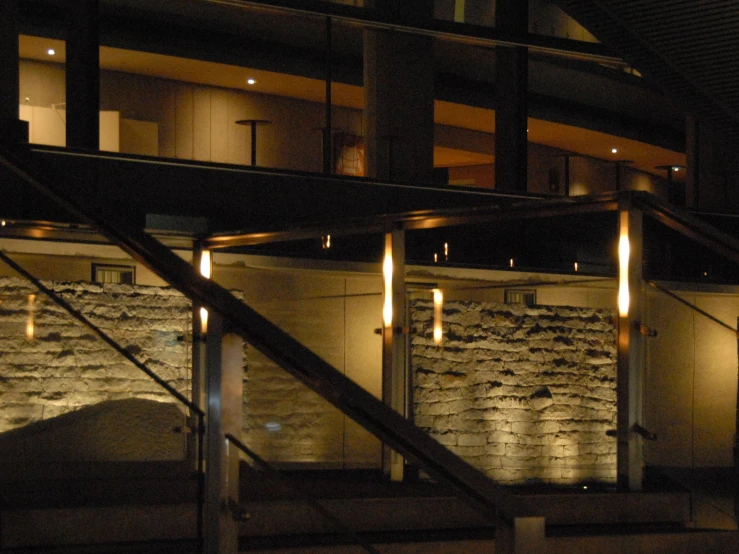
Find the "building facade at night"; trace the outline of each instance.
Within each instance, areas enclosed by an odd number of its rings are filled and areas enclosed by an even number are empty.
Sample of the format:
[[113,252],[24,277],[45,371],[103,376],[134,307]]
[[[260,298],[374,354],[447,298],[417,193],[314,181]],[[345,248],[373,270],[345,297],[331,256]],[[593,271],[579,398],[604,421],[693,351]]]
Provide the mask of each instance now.
[[[614,530],[645,548],[655,543],[696,552],[686,529],[711,549],[737,545],[735,516],[739,274],[739,75],[733,65],[739,9],[723,0],[698,8],[689,2],[496,0],[373,1],[187,0],[11,0],[0,6],[0,109],[3,203],[0,209],[0,463],[8,470],[1,486],[0,548],[162,542],[214,552],[353,542],[325,518],[354,524],[361,543],[436,542],[428,552],[483,551],[521,539],[561,552],[628,547],[602,537]],[[261,475],[238,462],[241,447],[302,482],[332,515],[308,516]],[[438,486],[443,480],[497,515],[496,525]],[[148,472],[149,491],[137,496],[131,467]],[[101,505],[100,524],[83,533],[76,527]],[[105,531],[107,518],[130,517],[130,528]],[[46,482],[47,494],[31,494],[35,482]]]

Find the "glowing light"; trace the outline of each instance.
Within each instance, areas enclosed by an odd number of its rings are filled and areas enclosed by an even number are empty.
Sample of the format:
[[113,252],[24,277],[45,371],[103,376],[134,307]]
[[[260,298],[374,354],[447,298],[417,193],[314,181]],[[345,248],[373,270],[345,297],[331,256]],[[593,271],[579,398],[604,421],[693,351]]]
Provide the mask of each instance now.
[[675,172],[679,172],[680,168],[681,167],[676,166],[674,168],[673,166],[673,171]]
[[203,250],[201,254],[200,265],[200,274],[207,279],[211,278],[212,272],[212,268],[211,253],[207,250]]
[[579,267],[577,262],[575,262],[574,265],[574,271],[577,272],[579,271]]
[[619,312],[622,317],[628,316],[629,310],[630,298],[628,276],[628,272],[630,252],[630,245],[628,237],[628,212],[622,212],[621,215],[619,244],[619,287],[618,300]]
[[47,54],[50,56],[54,56],[56,53],[56,51],[52,48],[50,48],[47,50]]
[[514,266],[514,260],[512,257],[509,261],[509,265],[512,269]]
[[326,250],[330,248],[331,246],[331,235],[325,235],[327,236],[322,236],[322,249]]
[[26,326],[26,338],[29,340],[33,340],[35,335],[34,319],[35,303],[36,295],[31,293],[28,297],[28,314]]
[[393,273],[392,250],[389,239],[386,244],[385,255],[383,266],[384,290],[383,320],[385,327],[390,327],[392,324],[393,311],[392,300],[393,294],[392,281]]
[[611,149],[611,152],[614,154],[618,153],[618,149],[614,147],[614,148]]
[[[212,261],[211,252],[207,250],[203,250],[201,253],[199,273],[204,277],[210,280],[212,272]],[[207,333],[208,321],[208,309],[200,307],[201,332],[204,334]]]
[[438,263],[438,253],[434,253],[434,263]]
[[6,226],[6,222],[7,221],[3,220],[0,222],[0,226],[4,227]]
[[433,337],[435,345],[439,345],[442,341],[443,334],[442,325],[443,292],[439,289],[433,289],[434,317]]
[[252,85],[256,84],[256,80],[252,78],[247,79],[247,85]]
[[445,243],[444,246],[444,251],[445,261],[448,261],[449,257],[449,247],[448,243]]

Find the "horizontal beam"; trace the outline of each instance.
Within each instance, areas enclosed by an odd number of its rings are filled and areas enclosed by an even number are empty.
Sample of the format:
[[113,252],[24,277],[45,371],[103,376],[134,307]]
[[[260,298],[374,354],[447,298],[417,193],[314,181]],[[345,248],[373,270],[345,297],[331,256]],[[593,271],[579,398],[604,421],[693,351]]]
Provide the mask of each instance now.
[[515,220],[567,216],[618,210],[618,198],[612,194],[596,198],[542,200],[538,199],[510,204],[498,204],[475,208],[464,208],[445,210],[427,210],[400,214],[376,216],[342,221],[333,223],[262,232],[247,232],[231,234],[217,234],[204,239],[202,246],[208,249],[217,249],[310,239],[330,234],[337,236],[377,233],[382,233],[389,229],[418,230],[508,221]]

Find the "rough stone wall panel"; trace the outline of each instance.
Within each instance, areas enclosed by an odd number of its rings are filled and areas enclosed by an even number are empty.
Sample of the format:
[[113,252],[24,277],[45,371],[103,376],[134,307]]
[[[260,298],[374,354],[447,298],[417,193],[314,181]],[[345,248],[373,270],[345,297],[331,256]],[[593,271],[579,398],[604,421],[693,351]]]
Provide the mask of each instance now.
[[[139,370],[100,340],[94,334],[24,280],[0,277],[0,432],[56,416],[103,401],[136,398],[173,402],[173,398]],[[180,338],[189,332],[191,324],[190,302],[178,292],[170,288],[78,282],[44,282],[51,288],[161,377],[188,397],[190,388],[190,346]],[[33,322],[33,339],[27,337],[28,321]]]
[[498,481],[509,484],[538,482],[565,484],[587,481],[614,482],[616,466],[616,441],[605,433],[616,428],[616,331],[611,311],[598,309],[513,305],[458,301],[446,303],[443,310],[443,343],[437,346],[433,341],[433,303],[419,299],[412,304],[412,349],[414,422],[441,443]]

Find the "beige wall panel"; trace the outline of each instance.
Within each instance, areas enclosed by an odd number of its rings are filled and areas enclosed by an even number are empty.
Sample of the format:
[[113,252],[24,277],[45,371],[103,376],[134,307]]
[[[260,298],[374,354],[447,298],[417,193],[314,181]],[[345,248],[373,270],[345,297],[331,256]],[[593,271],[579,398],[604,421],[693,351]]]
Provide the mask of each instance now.
[[[382,286],[381,277],[346,278],[346,375],[377,398],[381,398],[382,390],[382,336],[374,334],[374,329],[381,325],[382,311]],[[344,416],[345,421],[344,442],[345,467],[381,467],[381,442],[348,417]],[[352,296],[371,294],[373,296]]]
[[193,159],[201,161],[211,161],[211,101],[210,94],[212,89],[204,87],[196,87],[193,92]]
[[154,122],[125,119],[120,119],[120,151],[126,153],[150,156],[158,156],[159,148],[159,141],[158,124]]
[[617,309],[617,290],[614,283],[614,289],[589,289],[587,292],[587,307]]
[[194,87],[188,84],[178,84],[176,90],[176,114],[175,153],[177,158],[188,159],[193,159],[193,147],[194,143],[193,130],[193,118],[194,102],[193,93]]
[[226,120],[227,154],[227,163],[246,165],[250,163],[250,137],[248,128],[240,125],[236,125],[236,121],[253,117],[248,111],[246,99],[242,93],[231,91],[227,91],[227,116]]
[[177,113],[176,86],[174,82],[168,81],[160,81],[159,86],[158,98],[159,108],[159,152],[161,156],[174,158],[176,154],[176,117]]
[[543,305],[571,306],[576,307],[587,307],[587,294],[585,290],[565,287],[541,287],[536,289],[537,304]]
[[[646,340],[648,367],[646,379],[644,413],[646,428],[658,435],[658,441],[645,443],[645,457],[649,465],[678,466],[687,467],[693,464],[692,426],[694,391],[693,387],[695,351],[693,337],[693,313],[691,309],[666,296],[650,294],[648,298],[647,324],[658,332],[659,336]],[[689,302],[695,301],[692,295],[682,296]]]
[[[736,429],[737,375],[737,339],[736,335],[700,314],[694,314],[695,332],[695,413],[694,417],[695,465],[699,467],[733,466],[732,451]],[[739,299],[735,297],[715,297],[696,295],[696,305],[701,309],[734,327],[739,315]]]
[[25,60],[21,60],[19,66],[19,76],[20,80],[19,93],[20,102],[35,106],[50,107],[55,104],[63,104],[66,100],[65,73],[64,65]]
[[228,116],[228,94],[226,90],[218,88],[213,88],[210,92],[210,112],[211,118],[210,123],[211,127],[210,131],[211,143],[211,161],[225,163],[229,161],[228,154],[228,133],[229,125],[234,123],[229,121]]
[[32,143],[39,144],[64,147],[66,144],[66,110],[34,106],[32,109],[32,118],[30,124],[29,137],[32,137]]
[[101,151],[116,152],[120,152],[120,112],[116,111],[100,111],[99,130],[99,147]]

